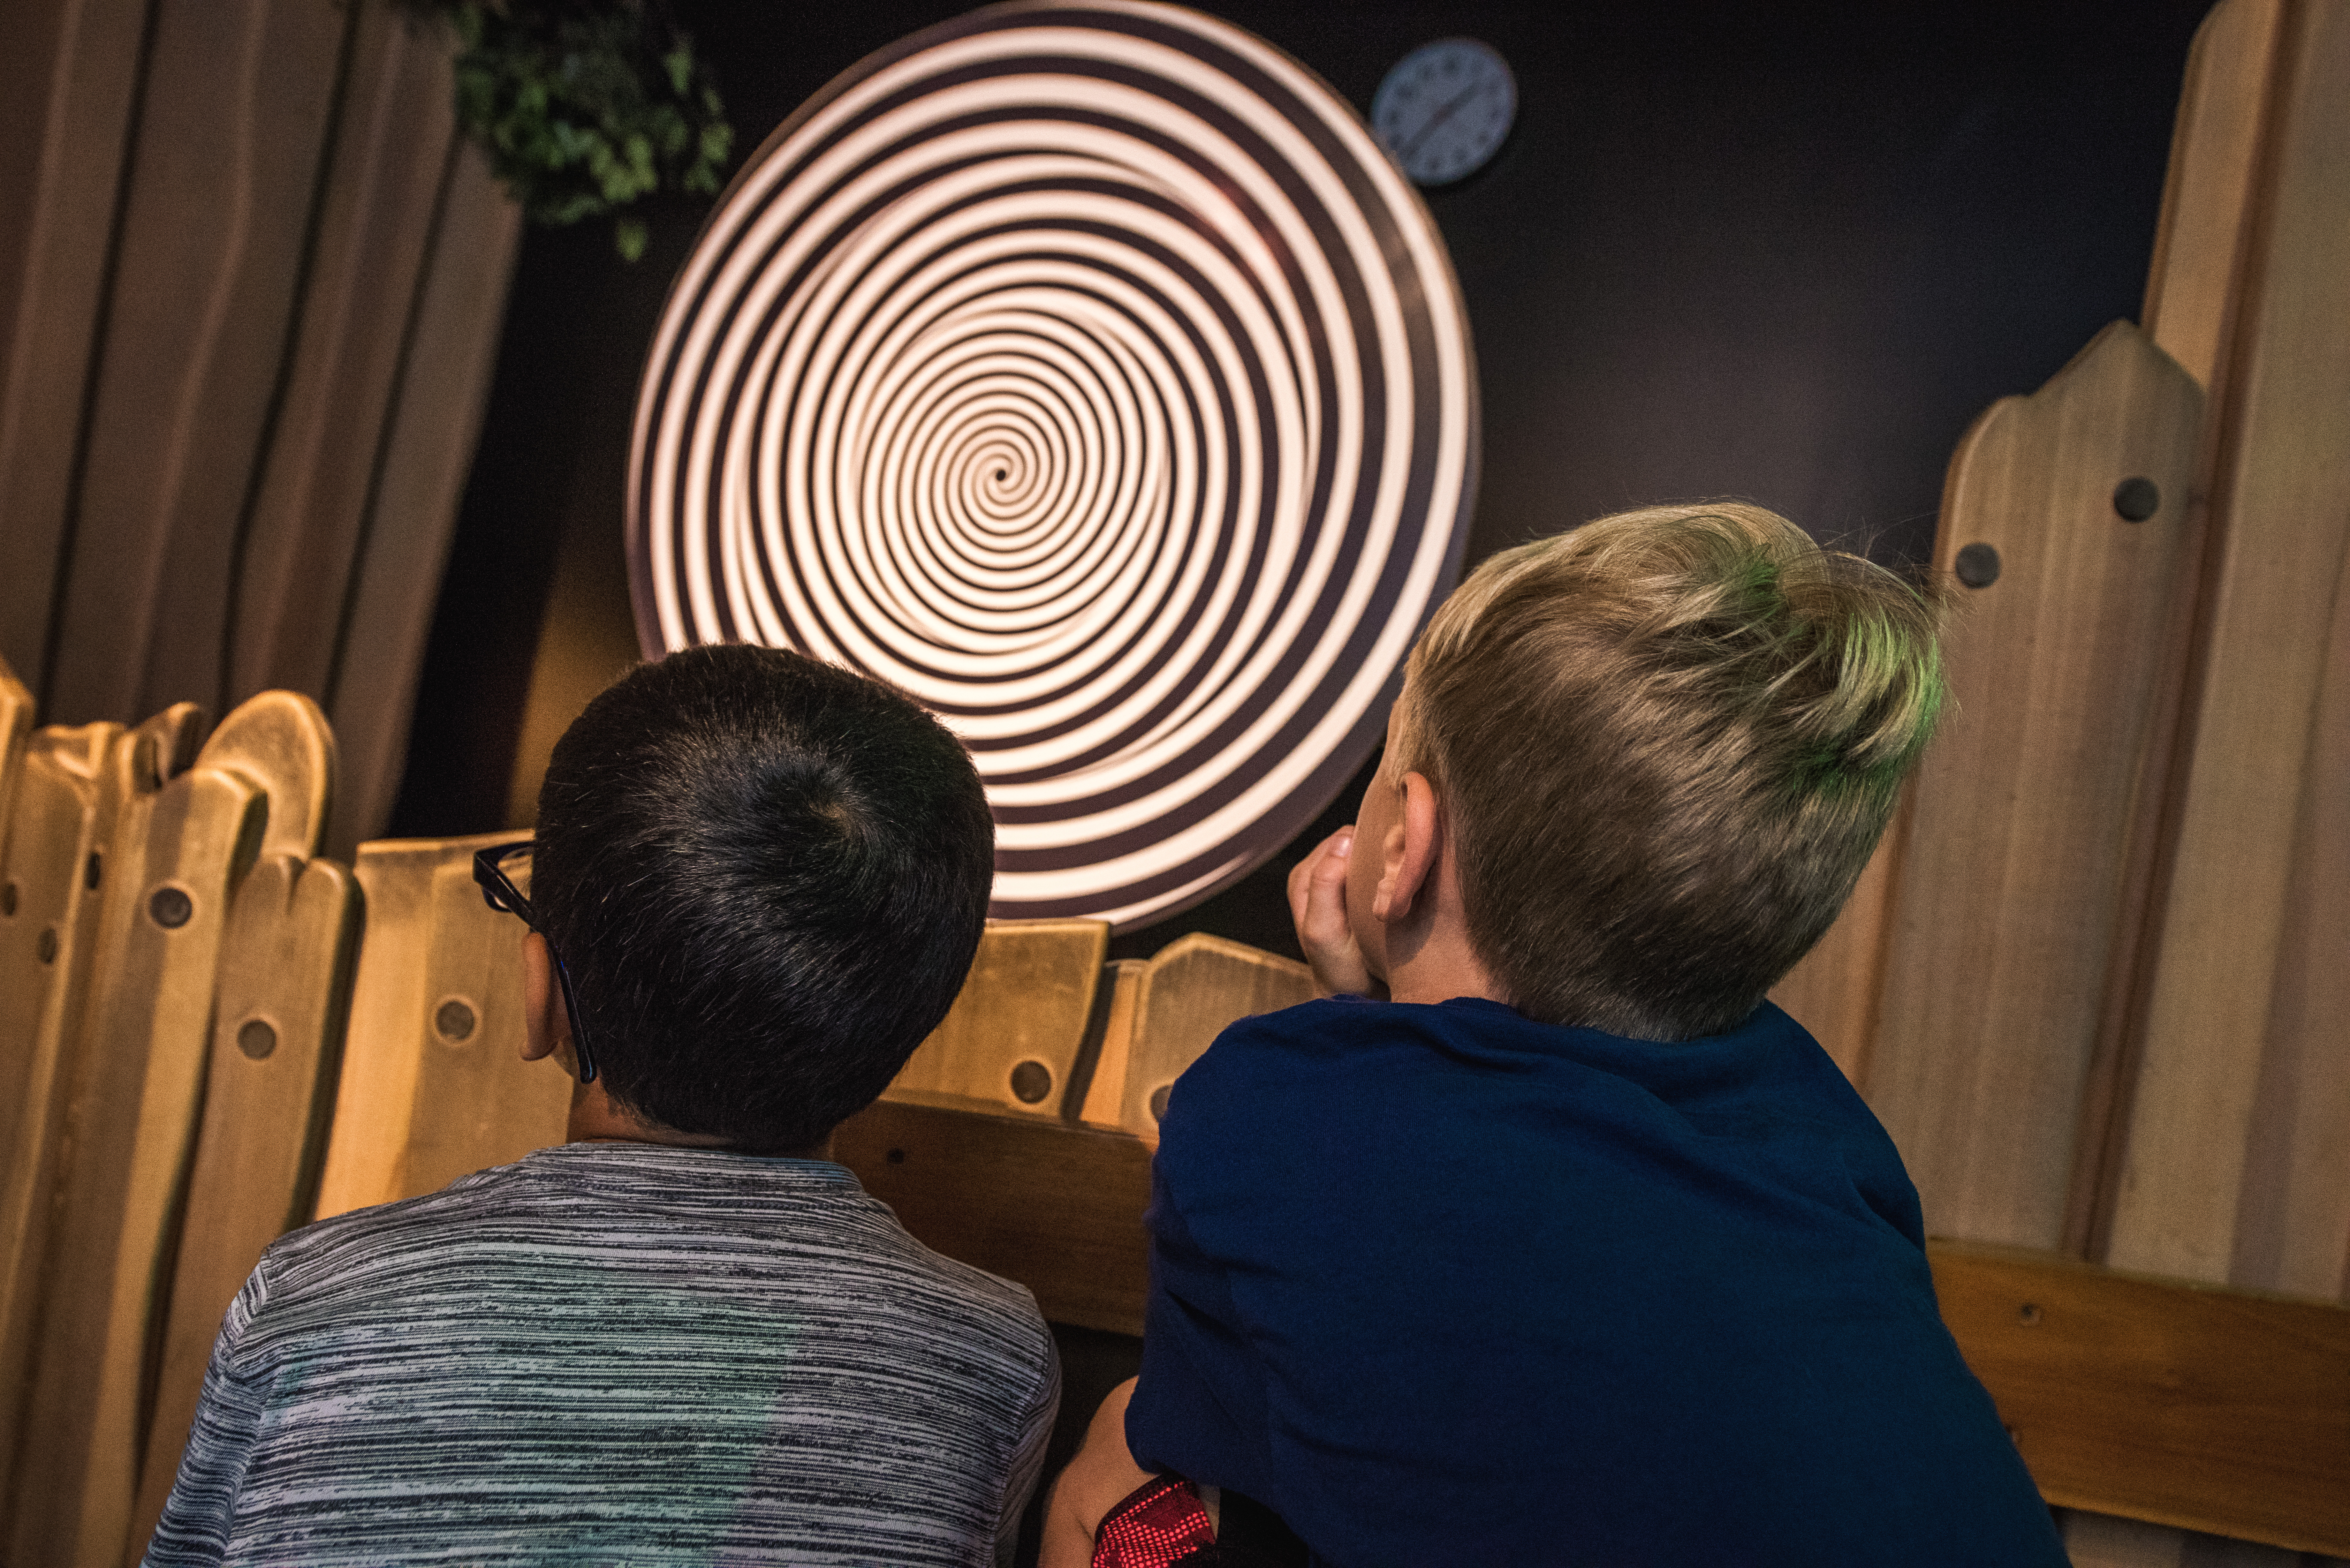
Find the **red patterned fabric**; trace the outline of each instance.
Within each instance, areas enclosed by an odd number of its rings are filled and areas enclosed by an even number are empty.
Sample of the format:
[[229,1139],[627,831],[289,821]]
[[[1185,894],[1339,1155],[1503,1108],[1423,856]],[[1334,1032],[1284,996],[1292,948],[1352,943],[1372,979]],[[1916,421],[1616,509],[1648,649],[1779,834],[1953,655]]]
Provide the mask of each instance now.
[[1137,1489],[1110,1511],[1097,1529],[1091,1568],[1168,1568],[1200,1547],[1212,1547],[1216,1537],[1212,1526],[1191,1482],[1175,1475],[1161,1475]]

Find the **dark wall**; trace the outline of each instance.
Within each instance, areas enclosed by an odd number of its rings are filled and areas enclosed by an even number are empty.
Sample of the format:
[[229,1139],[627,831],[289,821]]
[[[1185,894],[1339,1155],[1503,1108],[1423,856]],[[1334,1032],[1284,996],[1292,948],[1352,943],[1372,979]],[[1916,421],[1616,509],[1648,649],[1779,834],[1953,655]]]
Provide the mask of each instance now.
[[[1558,5],[1208,5],[1290,50],[1365,109],[1385,69],[1417,43],[1464,32],[1500,47],[1520,78],[1519,125],[1492,165],[1427,200],[1451,248],[1476,334],[1484,419],[1483,474],[1471,556],[1633,504],[1741,493],[1890,561],[1927,553],[1947,456],[1971,418],[1995,398],[2036,388],[2109,319],[2138,314],[2187,47],[2204,0],[2153,0],[2133,6],[1606,3]],[[621,493],[636,378],[670,277],[689,250],[699,213],[676,205],[656,214],[652,251],[633,269],[616,261],[605,230],[532,233],[522,255],[491,409],[432,640],[395,833],[436,835],[500,827],[542,608],[561,553],[611,587],[598,613],[620,618]],[[891,3],[819,6],[677,2],[721,73],[745,152],[813,89],[867,51],[964,6]],[[1293,853],[1199,909],[1120,943],[1136,954],[1198,928],[1292,951],[1278,890]],[[1300,846],[1351,816],[1351,793]]]

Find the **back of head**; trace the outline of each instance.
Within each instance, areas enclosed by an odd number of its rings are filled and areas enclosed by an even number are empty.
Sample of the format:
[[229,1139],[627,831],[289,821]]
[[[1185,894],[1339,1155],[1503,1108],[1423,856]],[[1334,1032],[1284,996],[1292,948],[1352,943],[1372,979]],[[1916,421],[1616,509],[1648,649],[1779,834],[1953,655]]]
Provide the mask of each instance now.
[[1862,558],[1822,550],[1791,523],[1758,506],[1725,502],[1625,513],[1490,557],[1440,609],[1412,655],[1387,771],[1430,775],[1451,814],[1470,939],[1515,1005],[1529,1016],[1652,1039],[1690,1038],[1734,1027],[1830,926],[1883,832],[1903,777],[1929,738],[1942,700],[1938,599]]
[[954,1001],[983,930],[993,874],[993,826],[983,790],[961,743],[902,693],[850,672],[776,650],[732,645],[687,649],[638,669],[598,697],[558,742],[542,789],[531,895],[548,940],[568,966],[580,1012],[614,1098],[659,1123],[761,1153],[805,1150],[875,1097]]

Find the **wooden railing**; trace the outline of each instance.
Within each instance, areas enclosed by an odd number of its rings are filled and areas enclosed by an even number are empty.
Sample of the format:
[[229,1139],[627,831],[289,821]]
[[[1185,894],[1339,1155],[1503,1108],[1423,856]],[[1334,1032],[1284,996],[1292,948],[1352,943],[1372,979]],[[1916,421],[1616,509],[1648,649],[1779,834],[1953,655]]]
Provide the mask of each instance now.
[[[470,876],[476,838],[367,844],[350,869],[311,855],[332,774],[332,739],[307,701],[276,692],[237,710],[201,747],[193,711],[178,708],[144,724],[26,732],[21,692],[0,673],[0,1443],[7,1562],[109,1565],[135,1558],[171,1485],[220,1315],[265,1243],[305,1219],[421,1193],[562,1138],[571,1082],[551,1064],[520,1059],[519,923],[485,907]],[[1107,929],[1093,921],[994,925],[957,1006],[879,1102],[839,1129],[837,1155],[930,1246],[1028,1285],[1055,1322],[1139,1334],[1148,1278],[1142,1218],[1162,1093],[1226,1023],[1310,994],[1303,966],[1208,936],[1180,938],[1147,962],[1106,962]],[[1938,1242],[1933,1258],[1946,1318],[2051,1502],[2350,1556],[2350,1309],[2118,1274],[2053,1255]]]
[[[2049,1502],[2336,1556],[2350,1555],[2350,1308],[2124,1274],[2053,1254],[1938,1240],[1929,1246],[1945,1322],[1991,1397]],[[930,1247],[1028,1285],[1052,1320],[1139,1334],[1148,1275],[1141,1215],[1149,1193],[1149,1151],[1137,1138],[1097,1130],[883,1101],[844,1126],[836,1155]]]

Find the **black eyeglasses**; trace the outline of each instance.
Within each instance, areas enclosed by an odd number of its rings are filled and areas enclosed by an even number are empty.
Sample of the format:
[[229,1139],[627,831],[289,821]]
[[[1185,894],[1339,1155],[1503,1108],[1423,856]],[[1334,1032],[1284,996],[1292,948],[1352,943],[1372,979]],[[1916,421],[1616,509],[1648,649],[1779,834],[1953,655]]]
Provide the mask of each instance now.
[[[516,914],[534,930],[545,935],[528,901],[503,869],[500,862],[534,848],[535,841],[526,839],[479,849],[473,858],[473,877],[491,909]],[[550,942],[548,950],[566,1004],[578,1070],[578,1081],[583,1084],[593,1082],[598,1074],[567,967]]]

